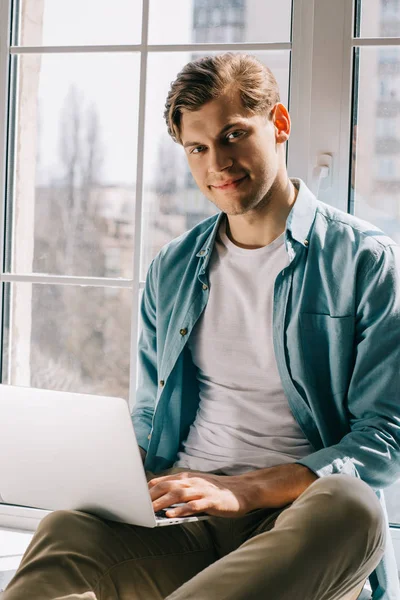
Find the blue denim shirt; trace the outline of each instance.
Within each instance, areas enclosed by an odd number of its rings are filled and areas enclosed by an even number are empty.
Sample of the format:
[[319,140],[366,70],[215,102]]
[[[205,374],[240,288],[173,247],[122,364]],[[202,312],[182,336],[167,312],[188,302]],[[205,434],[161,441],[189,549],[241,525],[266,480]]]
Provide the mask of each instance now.
[[[382,489],[400,478],[400,247],[376,227],[318,201],[302,181],[292,179],[300,190],[286,222],[285,243],[290,263],[276,278],[274,289],[273,333],[275,354],[282,383],[291,411],[315,451],[300,461],[320,477],[336,473],[345,473],[362,479],[375,490],[386,513]],[[140,376],[132,418],[139,445],[147,451],[145,468],[156,473],[172,466],[195,418],[199,402],[199,388],[187,341],[209,298],[208,267],[218,227],[225,214],[221,212],[200,223],[163,247],[149,266],[141,306],[142,329],[138,350]],[[370,578],[375,600],[400,600],[396,562],[389,534],[385,556]]]

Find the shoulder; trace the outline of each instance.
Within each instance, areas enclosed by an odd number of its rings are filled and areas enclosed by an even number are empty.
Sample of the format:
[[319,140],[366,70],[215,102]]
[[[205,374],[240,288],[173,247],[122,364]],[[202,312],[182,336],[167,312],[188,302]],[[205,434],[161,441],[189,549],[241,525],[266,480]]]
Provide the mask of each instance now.
[[189,230],[177,237],[173,239],[161,248],[151,262],[147,274],[146,279],[151,278],[154,282],[167,279],[176,282],[182,279],[183,276],[194,276],[199,263],[198,253],[203,247],[213,232],[220,213],[218,213],[203,220]]
[[354,254],[364,253],[377,260],[384,254],[398,253],[399,246],[395,241],[374,225],[355,216],[328,205],[317,200],[316,212],[313,233],[319,238],[328,243],[328,247],[333,247],[336,251],[341,249],[347,255],[350,248]]
[[165,261],[174,260],[181,256],[185,256],[186,260],[190,258],[190,255],[196,255],[202,247],[212,232],[220,213],[218,213],[205,219],[186,232],[175,238],[161,248],[156,257],[156,260],[161,261],[159,260]]

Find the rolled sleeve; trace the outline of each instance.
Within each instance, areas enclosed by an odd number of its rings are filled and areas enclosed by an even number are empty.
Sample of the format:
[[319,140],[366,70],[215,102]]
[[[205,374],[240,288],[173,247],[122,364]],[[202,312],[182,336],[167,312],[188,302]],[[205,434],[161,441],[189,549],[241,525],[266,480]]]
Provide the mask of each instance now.
[[400,268],[400,247],[395,244],[381,247],[381,252],[374,251],[369,258],[358,281],[354,367],[348,391],[348,410],[351,431],[337,444],[317,451],[297,462],[306,466],[319,476],[344,473],[361,478],[375,489],[385,488],[395,482],[400,476]]

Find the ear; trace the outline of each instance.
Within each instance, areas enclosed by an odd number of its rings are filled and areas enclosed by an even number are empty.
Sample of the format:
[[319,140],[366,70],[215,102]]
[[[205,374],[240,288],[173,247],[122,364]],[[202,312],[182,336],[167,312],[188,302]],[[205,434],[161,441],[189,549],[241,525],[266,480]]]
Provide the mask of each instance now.
[[289,138],[291,129],[291,122],[289,114],[287,108],[281,103],[277,103],[272,110],[272,120],[274,124],[275,128],[275,138],[277,143],[282,143],[286,142]]

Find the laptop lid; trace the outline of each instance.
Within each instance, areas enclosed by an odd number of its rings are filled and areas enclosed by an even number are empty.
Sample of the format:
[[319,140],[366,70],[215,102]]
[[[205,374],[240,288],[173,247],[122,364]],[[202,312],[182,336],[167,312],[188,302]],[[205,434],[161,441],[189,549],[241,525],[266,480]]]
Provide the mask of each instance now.
[[0,497],[4,503],[54,510],[71,509],[92,513],[104,518],[153,528],[157,524],[150,497],[144,469],[130,416],[128,403],[120,398],[4,385],[0,385]]

